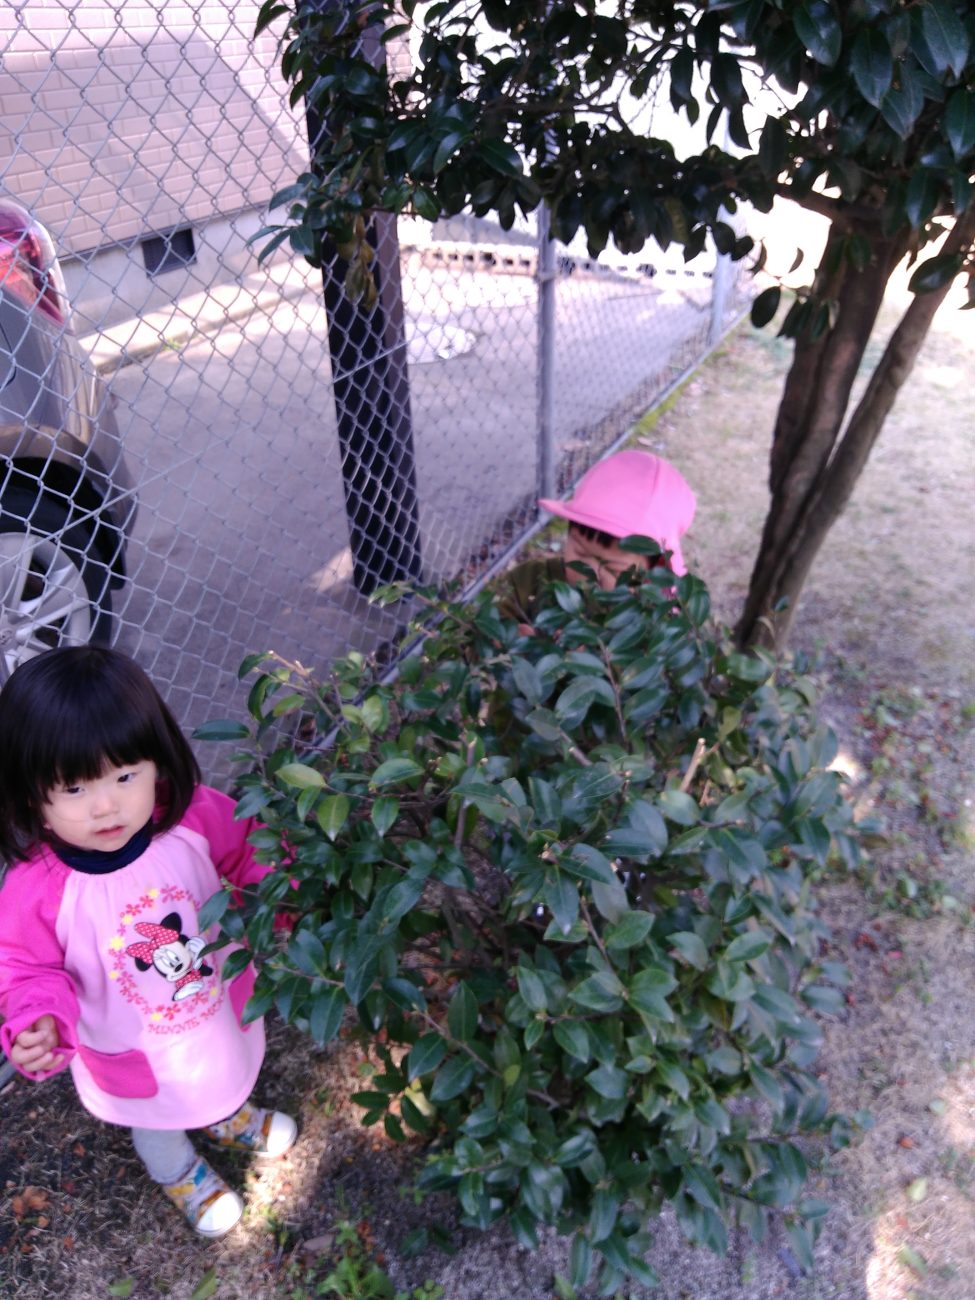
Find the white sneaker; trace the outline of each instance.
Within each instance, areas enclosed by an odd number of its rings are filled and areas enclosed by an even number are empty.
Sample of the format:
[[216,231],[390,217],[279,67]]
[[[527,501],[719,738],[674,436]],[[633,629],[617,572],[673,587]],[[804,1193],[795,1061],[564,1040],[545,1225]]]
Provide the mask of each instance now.
[[205,1159],[200,1156],[185,1178],[176,1183],[162,1184],[163,1191],[181,1211],[195,1231],[201,1235],[213,1238],[224,1236],[239,1222],[243,1212],[243,1201],[212,1168]]
[[218,1145],[232,1149],[249,1151],[255,1155],[277,1158],[285,1154],[295,1143],[297,1136],[297,1124],[293,1118],[282,1112],[261,1109],[247,1102],[230,1118],[200,1130],[207,1138]]

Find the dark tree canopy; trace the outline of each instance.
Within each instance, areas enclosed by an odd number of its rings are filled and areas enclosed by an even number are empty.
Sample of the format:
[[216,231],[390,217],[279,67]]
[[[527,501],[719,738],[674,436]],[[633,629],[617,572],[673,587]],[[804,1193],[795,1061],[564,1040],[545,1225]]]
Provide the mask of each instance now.
[[[832,223],[825,253],[813,283],[795,296],[780,328],[797,346],[773,438],[770,513],[739,635],[746,640],[785,628],[796,596],[820,543],[845,502],[949,285],[964,272],[975,304],[969,260],[974,232],[972,177],[975,166],[975,12],[965,0],[719,0],[715,3],[571,0],[447,0],[427,6],[321,0],[267,1],[259,25],[287,16],[281,68],[320,125],[311,169],[275,198],[288,212],[287,223],[265,232],[321,265],[327,235],[350,257],[348,289],[357,296],[370,294],[369,257],[362,218],[375,208],[435,218],[464,211],[496,214],[504,227],[545,201],[556,237],[567,241],[583,228],[592,253],[612,242],[624,252],[637,252],[648,239],[681,245],[688,260],[703,250],[709,232],[719,250],[740,259],[754,252],[751,238],[737,235],[726,219],[744,201],[765,212],[781,196],[825,215]],[[864,402],[849,412],[850,391],[890,275],[906,256],[917,260],[910,287],[919,295],[891,339]],[[708,145],[680,156],[671,143],[633,124],[653,119],[638,110],[662,99],[705,128]],[[404,77],[386,71],[383,53],[409,35],[418,54]],[[752,312],[756,325],[770,322],[780,305],[775,285],[759,295]]]

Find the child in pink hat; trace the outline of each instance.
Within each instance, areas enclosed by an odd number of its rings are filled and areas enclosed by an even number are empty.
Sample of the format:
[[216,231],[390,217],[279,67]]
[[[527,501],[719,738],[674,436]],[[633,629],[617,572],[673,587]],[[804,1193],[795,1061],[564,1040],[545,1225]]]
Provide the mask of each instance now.
[[[558,579],[576,584],[583,578],[572,562],[589,565],[601,587],[611,589],[627,569],[667,563],[676,575],[687,573],[680,542],[695,516],[696,500],[693,490],[675,467],[652,453],[630,448],[611,455],[589,469],[568,501],[540,499],[539,506],[570,522],[562,555],[548,560],[527,560],[505,575],[508,589],[501,611],[528,625],[533,622],[538,596],[544,584]],[[658,560],[621,549],[620,538],[639,535],[656,541],[664,553]]]

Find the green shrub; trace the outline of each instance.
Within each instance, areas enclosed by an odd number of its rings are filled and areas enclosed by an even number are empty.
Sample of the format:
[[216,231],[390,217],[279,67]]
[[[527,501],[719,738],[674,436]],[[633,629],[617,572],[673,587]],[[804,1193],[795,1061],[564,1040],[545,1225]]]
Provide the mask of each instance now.
[[[847,1136],[811,1070],[821,1033],[809,1012],[840,1009],[843,968],[818,958],[826,932],[816,916],[811,884],[831,851],[855,862],[854,826],[831,763],[836,741],[813,717],[811,681],[761,654],[739,654],[711,623],[705,585],[664,571],[609,592],[554,583],[531,638],[501,617],[490,593],[465,607],[419,596],[439,613],[438,625],[387,684],[358,653],[336,662],[326,682],[273,656],[251,657],[241,673],[258,672],[247,703],[255,724],[214,723],[200,734],[245,739],[239,813],[262,819],[253,841],[266,861],[290,862],[234,908],[226,891],[207,904],[205,920],[221,922],[223,939],[245,942],[260,968],[250,1016],[272,1008],[323,1044],[336,1036],[350,1007],[379,1067],[357,1102],[397,1142],[411,1131],[428,1142],[421,1187],[455,1192],[466,1223],[485,1227],[506,1216],[519,1242],[533,1247],[541,1223],[571,1235],[571,1285],[582,1286],[596,1263],[601,1292],[613,1293],[627,1273],[650,1285],[648,1221],[669,1201],[688,1240],[724,1251],[727,1224],[742,1223],[760,1240],[770,1215],[783,1215],[794,1251],[806,1267],[823,1203],[804,1199],[803,1135]],[[295,921],[289,938],[275,937],[274,915],[283,908]],[[312,720],[327,745],[302,745]],[[281,744],[281,725],[297,738]]]

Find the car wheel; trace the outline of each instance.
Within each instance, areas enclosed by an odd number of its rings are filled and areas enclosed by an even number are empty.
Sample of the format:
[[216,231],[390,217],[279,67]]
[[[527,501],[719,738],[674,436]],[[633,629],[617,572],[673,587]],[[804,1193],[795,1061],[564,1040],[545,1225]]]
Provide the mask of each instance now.
[[68,525],[69,509],[58,501],[17,489],[4,494],[0,503],[0,683],[24,661],[57,646],[93,643],[109,644],[112,632],[109,571],[91,551],[91,533],[83,524]]

